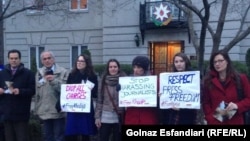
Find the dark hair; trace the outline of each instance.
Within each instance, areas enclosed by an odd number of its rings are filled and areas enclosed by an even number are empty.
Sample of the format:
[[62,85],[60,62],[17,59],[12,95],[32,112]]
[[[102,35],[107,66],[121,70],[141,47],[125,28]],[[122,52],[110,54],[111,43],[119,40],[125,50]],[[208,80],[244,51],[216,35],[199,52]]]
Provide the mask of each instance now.
[[120,62],[119,64],[118,60],[114,59],[109,59],[107,63],[106,64],[105,68],[104,75],[110,75],[109,70],[109,65],[111,62],[115,62],[117,65],[119,70],[118,71],[119,74],[120,70]]
[[132,64],[133,68],[135,65],[140,67],[143,68],[143,69],[146,73],[149,69],[150,61],[148,58],[149,57],[143,56],[137,56],[133,59]]
[[8,59],[11,53],[17,53],[19,57],[20,60],[21,58],[21,52],[20,51],[16,49],[13,49],[9,51],[8,54]]
[[77,66],[77,64],[78,58],[82,56],[84,59],[86,64],[86,68],[84,69],[84,73],[85,73],[90,76],[95,75],[94,68],[92,64],[92,60],[91,60],[90,56],[89,56],[86,54],[82,54],[78,56],[75,62],[72,70],[71,73],[76,73],[78,71]]
[[228,53],[223,50],[220,50],[216,52],[211,55],[209,63],[209,69],[215,71],[216,71],[214,67],[214,58],[218,55],[222,55],[225,60],[226,60],[228,64],[227,65],[227,71],[226,69],[227,75],[230,74],[235,73],[235,70],[233,66],[232,67],[232,62],[228,54]]
[[[223,50],[219,50],[219,51],[213,53],[210,58],[209,64],[209,68],[210,70],[208,71],[213,71],[218,72],[215,70],[214,63],[214,58],[218,55],[222,55],[225,60],[226,60],[228,64],[227,63],[226,74],[226,80],[227,78],[232,76],[234,80],[236,79],[236,75],[238,75],[238,73],[234,68],[231,60],[227,52]],[[211,81],[212,77],[210,73],[207,73],[204,79],[205,86],[206,85],[212,86],[211,85]]]
[[185,64],[185,71],[190,71],[191,69],[191,63],[189,59],[185,53],[179,52],[180,53],[176,53],[173,58],[173,65],[172,63],[173,72],[177,72],[177,70],[174,63],[175,59],[175,57],[178,57],[176,56],[180,57],[184,60]]
[[106,77],[109,75],[110,75],[109,70],[109,66],[111,62],[115,62],[117,64],[118,68],[118,75],[121,76],[125,76],[126,75],[125,72],[122,71],[120,65],[119,61],[116,59],[109,59],[105,67],[105,71],[103,73],[101,83],[101,92],[105,91],[104,90],[105,82]]

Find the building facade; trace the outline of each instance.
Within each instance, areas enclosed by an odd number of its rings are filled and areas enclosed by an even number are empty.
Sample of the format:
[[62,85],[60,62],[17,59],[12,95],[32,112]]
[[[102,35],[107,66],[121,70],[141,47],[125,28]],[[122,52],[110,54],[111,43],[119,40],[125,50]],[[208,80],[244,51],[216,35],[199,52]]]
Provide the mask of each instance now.
[[[144,55],[149,57],[151,61],[151,69],[156,74],[165,71],[169,71],[174,54],[181,51],[185,52],[192,60],[197,59],[195,50],[190,40],[187,19],[182,11],[173,5],[163,0],[83,0],[68,0],[51,8],[43,3],[50,4],[45,0],[26,0],[22,1],[18,0],[12,7],[14,10],[16,5],[24,5],[38,3],[38,6],[33,9],[15,15],[9,18],[4,21],[4,56],[7,56],[7,52],[11,49],[19,49],[22,53],[22,60],[26,67],[30,67],[35,61],[39,68],[41,64],[39,59],[41,51],[46,50],[50,50],[54,52],[56,57],[56,62],[67,68],[71,68],[75,58],[85,49],[88,49],[91,53],[93,64],[102,64],[107,62],[111,58],[116,58],[123,64],[131,64],[133,58],[138,55]],[[248,36],[229,51],[232,60],[245,61],[245,54],[249,46],[250,37]],[[237,31],[234,26],[241,22],[237,19],[229,19],[223,32],[221,47],[225,46],[235,35]],[[212,46],[211,37],[207,35],[206,43],[205,60],[209,59]],[[219,15],[217,10],[212,10],[211,14],[214,24]],[[201,23],[195,18],[194,26],[199,34]],[[195,5],[201,5],[200,0]],[[248,18],[245,22],[250,22]]]

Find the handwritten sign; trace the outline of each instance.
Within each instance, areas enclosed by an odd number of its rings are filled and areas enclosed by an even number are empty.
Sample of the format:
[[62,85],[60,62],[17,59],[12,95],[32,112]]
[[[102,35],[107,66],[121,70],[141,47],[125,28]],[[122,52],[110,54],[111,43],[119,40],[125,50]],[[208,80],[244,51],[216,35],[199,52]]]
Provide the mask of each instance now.
[[67,112],[84,112],[88,113],[90,112],[91,94],[91,87],[90,89],[89,85],[83,84],[62,84],[61,87],[61,95],[60,100],[62,111]]
[[160,108],[163,109],[173,108],[174,107],[179,108],[196,109],[200,109],[200,72],[198,71],[188,71],[184,72],[180,72],[164,73],[160,73],[160,89],[159,87],[160,93]]
[[119,106],[122,107],[156,107],[157,105],[157,76],[138,76],[134,77],[120,77],[119,80],[119,84],[121,85],[121,89],[119,92]]

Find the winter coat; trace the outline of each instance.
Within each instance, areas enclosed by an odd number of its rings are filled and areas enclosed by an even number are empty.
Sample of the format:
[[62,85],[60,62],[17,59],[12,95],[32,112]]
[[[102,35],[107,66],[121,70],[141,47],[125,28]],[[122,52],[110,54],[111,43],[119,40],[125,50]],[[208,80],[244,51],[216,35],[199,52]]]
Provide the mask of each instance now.
[[38,69],[36,76],[36,91],[35,104],[35,108],[34,110],[37,116],[38,115],[42,120],[51,119],[56,119],[65,117],[65,113],[59,112],[56,109],[56,104],[60,98],[60,96],[61,84],[65,84],[68,77],[68,70],[55,64],[54,67],[54,71],[53,69],[54,74],[53,74],[55,77],[53,81],[49,82],[41,81],[42,77],[43,76],[44,76],[46,68],[44,67]]
[[31,102],[32,97],[35,93],[35,76],[33,72],[26,68],[25,68],[23,64],[21,63],[19,67],[17,69],[14,75],[12,75],[12,71],[9,64],[6,65],[4,69],[0,72],[0,87],[6,90],[7,88],[6,81],[12,81],[13,83],[13,87],[19,89],[19,93],[18,95],[3,93],[5,94],[0,95],[1,102],[0,110],[3,115],[3,120],[18,121],[28,121],[30,116],[30,112]]
[[162,110],[162,123],[165,125],[192,125],[196,124],[196,122],[197,110],[195,109],[185,109],[181,108],[178,110],[170,109],[166,109]]
[[98,84],[97,75],[87,76],[89,75],[81,73],[78,71],[74,73],[70,73],[70,74],[67,80],[67,84],[81,84],[83,80],[85,82],[88,80],[95,84],[91,91],[91,100],[90,113],[81,113],[67,112],[66,127],[65,135],[92,135],[96,134],[97,130],[95,123],[94,115],[93,98],[96,98],[98,88]]
[[[248,78],[243,74],[240,75],[242,88],[245,97],[243,100],[239,100],[238,97],[236,81],[234,77],[234,76],[227,77],[223,86],[219,79],[218,73],[214,71],[211,71],[210,74],[213,78],[212,77],[211,83],[212,85],[210,89],[206,83],[203,87],[203,108],[205,116],[205,118],[208,124],[213,124],[226,125],[224,124],[230,125],[234,124],[235,125],[239,125],[244,123],[243,118],[243,112],[250,109],[250,92],[249,94],[250,88]],[[226,103],[228,103],[232,102],[236,104],[237,104],[238,108],[236,114],[230,119],[221,122],[214,117],[213,117],[215,110],[222,101]]]
[[[119,84],[119,77],[126,76],[126,74],[124,73],[119,73],[119,74],[115,76],[109,75],[106,76],[106,80],[104,77],[100,82],[100,87],[98,95],[96,107],[95,112],[95,118],[97,119],[101,119],[102,117],[102,111],[114,112],[117,116],[118,112],[120,116],[124,114],[124,109],[123,107],[119,107],[118,101],[118,97],[119,97],[117,88]],[[103,93],[101,89],[102,88],[102,84],[101,84],[103,79],[105,79],[105,83],[103,87]],[[115,108],[114,105],[115,105],[118,108]],[[110,97],[109,95],[110,93]],[[112,98],[112,102],[111,100]],[[113,102],[114,104],[113,106]],[[117,109],[117,112],[116,110]]]
[[[158,111],[159,113],[158,107],[127,107],[125,113],[125,125],[155,125],[159,124],[159,118]],[[150,75],[148,73],[144,75]]]
[[129,107],[126,109],[125,116],[125,125],[155,125],[159,124],[158,117],[158,108],[154,107]]

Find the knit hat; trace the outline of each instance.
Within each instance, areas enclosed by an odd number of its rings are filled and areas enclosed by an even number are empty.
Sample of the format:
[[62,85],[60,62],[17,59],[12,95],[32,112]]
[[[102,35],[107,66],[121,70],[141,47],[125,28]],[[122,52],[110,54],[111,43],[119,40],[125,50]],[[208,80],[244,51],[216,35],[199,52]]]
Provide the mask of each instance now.
[[135,66],[136,65],[142,68],[143,68],[144,71],[147,71],[149,68],[149,62],[150,62],[148,58],[144,56],[138,56],[134,58],[132,62],[132,66]]

